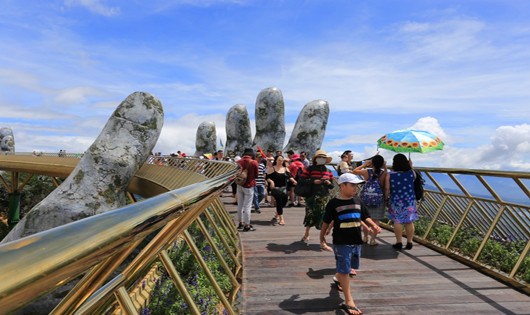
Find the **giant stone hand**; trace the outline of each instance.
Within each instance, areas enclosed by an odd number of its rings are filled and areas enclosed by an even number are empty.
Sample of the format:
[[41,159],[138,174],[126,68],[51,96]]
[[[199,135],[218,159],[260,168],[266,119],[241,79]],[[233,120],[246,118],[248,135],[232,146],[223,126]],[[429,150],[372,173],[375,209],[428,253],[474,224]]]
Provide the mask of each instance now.
[[[270,150],[274,151],[281,150],[285,151],[292,150],[296,152],[305,151],[310,158],[322,145],[329,114],[329,104],[323,100],[315,100],[305,105],[298,117],[287,145],[283,148],[285,137],[285,113],[283,96],[279,88],[266,88],[260,92],[257,98],[255,107],[256,135],[252,141],[249,116],[245,105],[238,104],[229,109],[226,119],[226,132],[227,138],[225,148],[225,153],[232,153],[240,156],[245,148],[251,147],[255,149],[259,146],[263,150]],[[215,148],[215,136],[210,141],[209,146]]]
[[13,154],[15,151],[15,145],[13,133],[11,129],[11,128],[6,127],[2,127],[1,129],[0,127],[0,151],[4,154]]
[[30,210],[2,241],[4,243],[26,236],[90,216],[124,206],[126,202],[126,193],[129,182],[140,167],[146,160],[157,141],[163,124],[163,110],[161,102],[149,93],[137,92],[130,95],[118,106],[97,138],[84,154],[68,178],[49,195]]

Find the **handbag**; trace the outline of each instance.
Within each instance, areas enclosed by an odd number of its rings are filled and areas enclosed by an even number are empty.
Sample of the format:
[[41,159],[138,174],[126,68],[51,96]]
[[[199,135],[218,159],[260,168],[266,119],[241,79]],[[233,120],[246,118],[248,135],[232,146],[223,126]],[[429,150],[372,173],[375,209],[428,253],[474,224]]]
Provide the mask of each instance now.
[[308,197],[312,195],[313,195],[313,185],[310,180],[300,180],[297,184],[294,189],[295,194],[301,197]]
[[272,193],[273,197],[275,195],[287,195],[287,190],[285,186],[281,187],[276,187],[272,189]]
[[242,169],[237,175],[234,180],[234,181],[237,185],[241,185],[242,186],[246,184],[247,180],[247,178],[248,174],[247,169]]

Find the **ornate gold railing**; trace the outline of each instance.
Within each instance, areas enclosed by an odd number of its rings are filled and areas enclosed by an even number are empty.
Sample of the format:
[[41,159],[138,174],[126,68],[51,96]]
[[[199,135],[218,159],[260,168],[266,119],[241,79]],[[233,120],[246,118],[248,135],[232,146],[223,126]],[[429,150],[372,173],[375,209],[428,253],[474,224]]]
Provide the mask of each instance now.
[[[206,275],[220,302],[220,308],[229,314],[236,314],[238,305],[236,299],[240,286],[238,280],[241,270],[241,255],[237,233],[232,220],[219,199],[221,191],[232,182],[238,168],[234,163],[187,159],[151,157],[147,164],[140,169],[129,186],[130,192],[148,198],[137,203],[20,239],[0,246],[0,301],[3,313],[8,313],[65,284],[73,286],[51,314],[102,314],[111,313],[138,314],[149,298],[146,292],[158,272],[157,266],[166,270],[192,314],[201,314],[197,304],[168,255],[168,248],[176,241],[185,243]],[[202,249],[197,247],[187,228],[193,224],[199,227],[200,232],[209,243],[232,285],[232,292],[223,292],[202,256]],[[72,162],[60,167],[62,157],[53,157],[52,166],[46,166],[45,154],[21,161],[21,170],[38,174],[39,164],[43,169],[54,168],[56,172],[63,167],[72,169]],[[0,157],[0,170],[16,171],[16,156]],[[222,241],[218,245],[210,239],[213,233]],[[153,267],[156,260],[162,264]]]
[[[530,180],[530,173],[524,172],[490,171],[483,170],[415,168],[422,172],[426,189],[424,199],[419,202],[418,209],[423,225],[416,223],[417,241],[469,265],[513,286],[530,295],[530,193],[528,187]],[[506,254],[511,257],[495,257]]]

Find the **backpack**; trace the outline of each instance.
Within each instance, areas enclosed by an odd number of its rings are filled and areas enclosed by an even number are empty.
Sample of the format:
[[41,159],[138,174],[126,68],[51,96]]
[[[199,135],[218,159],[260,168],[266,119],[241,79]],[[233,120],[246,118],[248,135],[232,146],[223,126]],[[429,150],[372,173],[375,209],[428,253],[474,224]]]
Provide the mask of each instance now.
[[424,186],[425,181],[422,177],[421,173],[419,171],[415,170],[414,170],[416,177],[414,181],[414,190],[416,198],[417,202],[418,201],[423,199],[424,189],[423,184]]
[[241,172],[238,173],[235,178],[234,181],[237,185],[241,185],[242,186],[246,184],[247,180],[247,169],[242,169]]
[[361,199],[365,205],[370,207],[379,206],[383,204],[384,198],[382,189],[380,183],[379,175],[375,176],[372,175],[372,170],[368,169],[369,178],[366,182],[361,192]]
[[298,181],[300,180],[301,176],[301,175],[303,172],[303,167],[299,167],[295,176],[295,180]]

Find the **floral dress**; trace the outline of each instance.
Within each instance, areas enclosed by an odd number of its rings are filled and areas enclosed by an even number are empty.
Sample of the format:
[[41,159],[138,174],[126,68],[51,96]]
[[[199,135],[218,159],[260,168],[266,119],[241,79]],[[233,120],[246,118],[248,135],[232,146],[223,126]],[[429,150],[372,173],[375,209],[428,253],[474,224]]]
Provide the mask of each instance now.
[[[303,223],[305,227],[311,227],[313,226],[320,231],[322,225],[322,221],[327,204],[331,198],[329,190],[333,188],[333,184],[328,186],[323,184],[313,184],[313,194],[305,199],[306,204],[305,211],[306,211]],[[333,181],[333,174],[324,166],[317,165],[319,166],[311,166],[305,169],[301,175],[301,180],[307,180],[311,182],[318,179]]]
[[418,218],[416,207],[416,201],[414,189],[414,170],[403,172],[392,172],[389,174],[390,178],[390,195],[388,211],[388,217],[395,223],[404,224],[416,221]]

